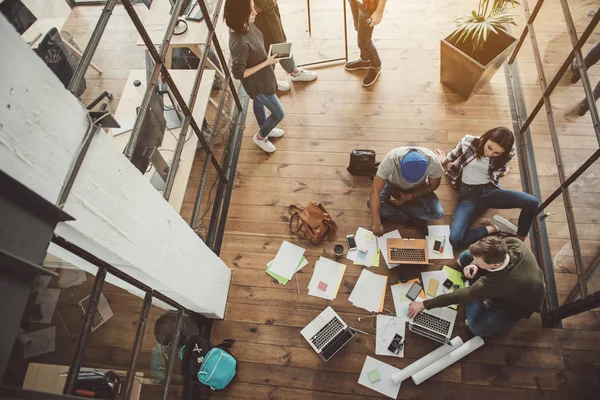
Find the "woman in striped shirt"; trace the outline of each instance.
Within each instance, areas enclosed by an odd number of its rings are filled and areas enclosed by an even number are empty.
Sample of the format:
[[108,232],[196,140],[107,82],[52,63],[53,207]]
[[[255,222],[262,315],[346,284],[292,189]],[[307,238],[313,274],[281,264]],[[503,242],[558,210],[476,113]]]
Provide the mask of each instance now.
[[[446,154],[438,148],[436,152],[443,166],[447,169],[446,174],[451,178],[453,187],[460,190],[458,201],[450,233],[450,242],[455,249],[464,248],[484,237],[497,232],[500,232],[519,236],[522,240],[526,237],[536,215],[538,207],[538,201],[533,195],[519,191],[508,190],[502,189],[499,180],[509,169],[509,162],[514,155],[514,135],[508,128],[498,127],[490,130],[480,137],[466,135],[458,144],[455,149]],[[504,218],[498,215],[494,215],[490,224],[476,228],[470,228],[474,221],[485,211],[490,208],[501,209],[521,209],[517,227]]]

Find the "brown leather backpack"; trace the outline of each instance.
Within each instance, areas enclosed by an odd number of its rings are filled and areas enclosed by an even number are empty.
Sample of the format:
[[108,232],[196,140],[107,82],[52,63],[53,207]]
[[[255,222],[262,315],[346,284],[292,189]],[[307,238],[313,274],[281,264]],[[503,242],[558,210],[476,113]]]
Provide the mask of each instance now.
[[329,241],[336,241],[338,227],[322,204],[310,202],[306,208],[298,204],[288,206],[288,211],[291,215],[290,220],[290,230],[299,236],[308,240],[314,244],[319,244],[325,237]]

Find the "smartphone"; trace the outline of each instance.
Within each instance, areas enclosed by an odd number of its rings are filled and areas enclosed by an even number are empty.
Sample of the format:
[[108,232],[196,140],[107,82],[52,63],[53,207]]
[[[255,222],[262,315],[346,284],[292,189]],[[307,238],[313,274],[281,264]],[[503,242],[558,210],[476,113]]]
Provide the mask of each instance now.
[[434,238],[433,251],[434,253],[438,253],[439,254],[443,252],[443,248],[445,239],[445,237],[437,236]]
[[358,247],[357,246],[354,235],[347,235],[346,238],[349,250],[354,250]]
[[411,287],[408,292],[407,291],[406,297],[413,301],[415,300],[423,288],[423,287],[420,283],[416,282],[411,286]]

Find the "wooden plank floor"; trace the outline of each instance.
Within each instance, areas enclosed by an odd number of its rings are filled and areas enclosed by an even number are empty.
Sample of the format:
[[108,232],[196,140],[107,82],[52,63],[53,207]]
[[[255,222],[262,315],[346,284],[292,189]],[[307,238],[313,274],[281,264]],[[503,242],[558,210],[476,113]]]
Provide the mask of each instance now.
[[[270,156],[257,149],[250,139],[258,129],[252,113],[248,115],[221,256],[234,271],[225,320],[214,324],[212,340],[236,337],[234,352],[240,363],[236,383],[222,393],[223,397],[240,399],[289,398],[333,399],[380,398],[378,394],[356,383],[366,355],[374,355],[374,338],[360,335],[327,364],[322,363],[301,336],[299,331],[329,304],[351,325],[373,333],[369,320],[356,321],[367,313],[347,301],[361,269],[349,263],[337,299],[331,302],[307,295],[307,286],[319,255],[333,258],[332,243],[314,246],[293,238],[288,231],[287,204],[322,201],[340,225],[339,238],[354,232],[358,226],[371,227],[370,212],[365,205],[370,187],[364,178],[352,177],[346,170],[349,152],[355,148],[374,148],[381,159],[389,150],[402,145],[417,145],[448,150],[465,134],[479,134],[499,124],[512,128],[505,78],[501,69],[491,83],[466,102],[439,83],[439,39],[451,31],[453,17],[472,8],[472,2],[425,1],[416,3],[390,2],[383,23],[376,28],[374,36],[384,64],[380,80],[368,90],[360,86],[361,74],[348,73],[340,66],[320,68],[318,82],[292,85],[292,92],[280,94],[287,115],[281,125],[287,135],[274,142],[278,150]],[[491,340],[481,349],[421,385],[404,382],[398,398],[595,398],[600,370],[600,353],[595,341],[600,339],[600,313],[593,311],[568,319],[563,330],[542,330],[539,315],[522,322],[505,337]],[[311,2],[313,38],[306,33],[306,11],[304,2],[279,2],[288,37],[295,42],[296,61],[303,62],[343,55],[341,2]],[[598,207],[594,194],[597,165],[583,179],[574,194],[584,258],[588,264],[599,250]],[[598,146],[588,117],[570,118],[556,117],[567,171],[571,172]],[[556,71],[569,50],[559,4],[551,4],[542,16],[536,34],[540,37],[547,75]],[[283,239],[304,246],[310,264],[298,273],[300,295],[293,281],[282,287],[264,272],[265,264],[274,257]],[[532,130],[543,196],[548,196],[557,185],[556,165],[545,119],[535,120]],[[535,66],[528,42],[518,61],[529,110],[540,95]],[[554,257],[569,239],[561,201],[554,203],[547,221]],[[405,358],[374,357],[399,367],[406,366],[435,347],[434,343],[408,333]],[[561,301],[576,283],[572,258],[560,256],[557,279]],[[583,91],[569,86],[566,79],[553,99],[562,114],[577,102]],[[438,192],[447,215],[439,224],[452,222],[457,195],[445,178]],[[581,33],[587,22],[588,2],[569,2]],[[503,183],[506,188],[521,189],[517,161]],[[389,275],[389,284],[397,281],[400,270],[388,271],[382,262],[373,272]],[[455,333],[466,339],[470,338],[462,310]],[[419,237],[415,231],[384,222],[385,229],[399,228],[404,237]],[[386,294],[385,308],[394,310],[389,289]],[[352,31],[349,45],[352,57],[357,55]],[[599,79],[597,67],[590,69],[591,81]],[[501,212],[516,222],[518,212]],[[479,222],[492,216],[488,211]]]

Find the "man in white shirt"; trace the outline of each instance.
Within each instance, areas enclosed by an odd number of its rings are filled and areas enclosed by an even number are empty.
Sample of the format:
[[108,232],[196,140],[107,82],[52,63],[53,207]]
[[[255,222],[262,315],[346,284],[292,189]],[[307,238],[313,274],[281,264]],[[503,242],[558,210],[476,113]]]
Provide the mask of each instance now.
[[428,229],[425,221],[442,219],[443,215],[443,209],[439,199],[433,192],[439,187],[444,170],[436,154],[429,149],[417,147],[399,147],[389,152],[380,164],[372,185],[370,197],[367,204],[371,208],[373,219],[373,233],[380,237],[383,233],[382,218],[397,222],[414,225],[426,235]]

